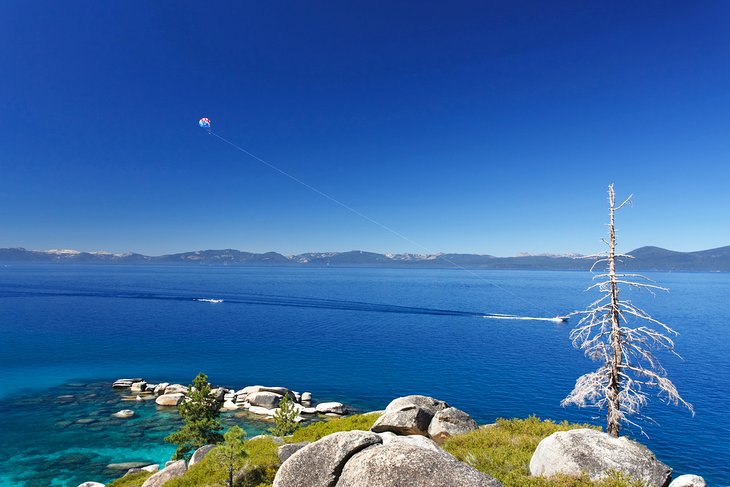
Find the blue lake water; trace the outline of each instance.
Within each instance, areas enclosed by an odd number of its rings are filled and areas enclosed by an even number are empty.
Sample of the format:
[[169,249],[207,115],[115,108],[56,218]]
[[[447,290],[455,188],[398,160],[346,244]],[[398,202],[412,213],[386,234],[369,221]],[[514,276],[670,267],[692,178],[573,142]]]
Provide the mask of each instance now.
[[[577,377],[595,367],[568,343],[569,325],[537,321],[503,321],[480,318],[482,312],[552,317],[585,307],[596,295],[584,292],[592,278],[587,272],[476,271],[477,275],[457,270],[342,269],[28,265],[0,267],[0,420],[4,449],[0,486],[73,486],[87,480],[108,481],[124,472],[107,470],[106,464],[131,461],[164,462],[175,449],[161,440],[179,424],[175,413],[158,411],[153,402],[127,402],[108,386],[115,378],[137,376],[150,380],[188,383],[203,370],[214,384],[237,388],[253,384],[280,385],[313,393],[316,400],[338,400],[363,410],[380,409],[397,396],[418,393],[443,399],[485,423],[500,417],[540,417],[603,424],[603,413],[558,404],[569,393]],[[667,354],[659,356],[683,396],[696,407],[696,415],[656,400],[644,411],[660,424],[644,424],[649,438],[640,439],[678,473],[702,474],[710,485],[730,485],[730,419],[726,403],[730,387],[730,274],[656,274],[650,276],[672,291],[654,296],[625,291],[625,295],[680,332],[675,342],[683,360]],[[267,427],[228,415],[225,422],[242,422],[251,436]],[[127,421],[110,419],[111,413],[123,408],[135,409],[137,416]],[[198,302],[195,298],[224,298],[221,304]]]

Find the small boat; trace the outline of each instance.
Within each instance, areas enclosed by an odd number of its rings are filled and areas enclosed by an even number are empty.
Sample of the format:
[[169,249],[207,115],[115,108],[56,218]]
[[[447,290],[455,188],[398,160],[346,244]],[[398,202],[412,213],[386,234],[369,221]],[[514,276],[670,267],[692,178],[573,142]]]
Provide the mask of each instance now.
[[194,298],[195,301],[212,303],[216,304],[221,303],[225,300],[221,299],[217,299],[199,298]]

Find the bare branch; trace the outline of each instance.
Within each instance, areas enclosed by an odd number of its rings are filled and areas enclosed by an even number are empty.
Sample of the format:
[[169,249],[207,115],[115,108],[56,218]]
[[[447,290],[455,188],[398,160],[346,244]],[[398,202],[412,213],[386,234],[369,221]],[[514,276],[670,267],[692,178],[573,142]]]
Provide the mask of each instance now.
[[[625,288],[643,290],[655,295],[654,291],[669,291],[641,274],[616,272],[616,263],[621,258],[633,258],[633,256],[616,253],[614,212],[631,203],[632,195],[616,207],[614,187],[609,185],[609,239],[604,241],[609,247],[608,252],[589,256],[596,259],[590,270],[595,281],[586,291],[598,291],[600,296],[585,309],[567,316],[582,316],[569,335],[573,346],[583,351],[586,356],[601,364],[599,368],[578,378],[571,393],[560,403],[564,406],[571,405],[607,409],[607,431],[617,437],[620,423],[635,425],[645,435],[637,420],[653,422],[653,419],[640,414],[642,409],[648,402],[647,389],[656,389],[658,397],[669,403],[687,408],[694,414],[693,406],[682,398],[654,353],[661,351],[680,356],[674,351],[675,344],[670,336],[678,336],[677,332],[628,300],[619,299],[620,289]],[[606,264],[606,270],[595,274],[595,267]]]

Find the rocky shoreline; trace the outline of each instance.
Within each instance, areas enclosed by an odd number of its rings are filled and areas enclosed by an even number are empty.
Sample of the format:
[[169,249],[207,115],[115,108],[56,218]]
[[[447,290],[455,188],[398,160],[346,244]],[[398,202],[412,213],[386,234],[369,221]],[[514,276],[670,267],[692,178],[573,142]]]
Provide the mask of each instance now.
[[[315,441],[294,443],[287,439],[263,435],[277,443],[279,460],[273,487],[340,487],[398,487],[405,485],[428,487],[499,487],[503,484],[447,452],[449,438],[490,428],[497,425],[478,425],[469,414],[433,397],[413,395],[393,399],[368,430],[337,431]],[[672,469],[658,460],[645,446],[625,438],[614,438],[600,431],[583,428],[557,432],[541,440],[533,454],[529,466],[530,475],[534,477],[551,477],[555,475],[587,476],[593,481],[605,479],[615,471],[652,487],[707,487],[701,476],[685,475],[672,479]],[[349,412],[344,403],[326,402],[313,405],[311,392],[300,393],[281,386],[276,387],[253,385],[239,389],[216,387],[211,392],[223,410],[236,411],[262,418],[271,418],[285,395],[292,400],[300,414],[300,422],[307,416],[314,418],[318,415],[343,416]],[[138,401],[153,400],[160,408],[172,408],[184,401],[189,388],[177,383],[148,383],[142,378],[116,380],[113,389],[127,390],[131,394],[123,399]],[[188,463],[183,460],[167,462],[161,470],[158,465],[114,464],[115,469],[127,470],[126,475],[144,471],[152,473],[141,487],[159,487],[171,479],[185,476],[189,468],[202,460],[216,446],[205,445],[194,452]],[[113,415],[122,419],[134,416],[133,410],[123,410]],[[98,482],[84,482],[78,487],[104,487]]]
[[[331,402],[313,403],[313,397],[311,392],[300,393],[286,387],[276,386],[249,385],[240,389],[229,388],[220,386],[212,388],[211,395],[219,402],[221,412],[242,410],[264,420],[271,420],[276,412],[282,399],[285,395],[291,400],[298,413],[297,422],[305,421],[305,416],[313,417],[320,415],[338,417],[346,414],[351,411],[341,402]],[[128,389],[130,393],[124,400],[144,401],[153,399],[158,406],[167,407],[177,407],[184,399],[189,387],[178,383],[163,382],[149,383],[144,378],[121,378],[113,382],[112,388],[124,390]],[[122,410],[116,413],[114,417],[127,418],[134,416],[134,412],[130,410]]]

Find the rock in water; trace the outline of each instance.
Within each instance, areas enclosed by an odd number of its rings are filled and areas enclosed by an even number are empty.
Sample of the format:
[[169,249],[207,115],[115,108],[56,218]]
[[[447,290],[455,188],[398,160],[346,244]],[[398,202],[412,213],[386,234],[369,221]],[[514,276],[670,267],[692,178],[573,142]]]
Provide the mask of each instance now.
[[187,470],[187,466],[185,460],[178,460],[165,467],[164,469],[154,474],[143,483],[141,487],[160,487],[168,481],[174,478],[181,477]]
[[698,476],[694,475],[685,474],[678,477],[669,484],[669,487],[708,487],[703,477]]
[[167,386],[164,390],[164,394],[173,394],[178,393],[187,394],[189,388],[180,384],[172,384]]
[[86,482],[84,482],[78,485],[78,487],[105,487],[105,485],[101,483],[90,481]]
[[433,417],[428,428],[428,433],[431,438],[438,443],[441,444],[449,437],[454,435],[461,434],[478,429],[478,424],[465,412],[453,407],[450,407],[437,412]]
[[126,410],[121,410],[117,412],[112,414],[113,417],[125,419],[130,418],[134,416],[134,411],[132,410],[124,409]]
[[175,393],[171,394],[165,394],[158,396],[155,400],[156,404],[163,406],[177,406],[182,400],[185,394],[179,393]]
[[374,433],[354,430],[356,431],[339,432],[328,435],[314,443],[308,445],[293,454],[282,464],[275,477],[273,487],[330,487],[335,485],[345,463],[356,453],[372,445],[381,443],[381,438]]
[[277,393],[265,391],[250,393],[247,397],[247,401],[253,406],[264,407],[262,408],[272,409],[277,408],[283,396]]
[[445,452],[438,452],[402,441],[395,441],[386,445],[370,447],[355,455],[346,463],[337,483],[337,487],[400,487],[404,486],[415,487],[502,487],[501,483],[489,476],[480,472]]
[[610,471],[619,471],[628,476],[644,482],[650,487],[666,487],[671,477],[672,469],[657,460],[652,452],[642,445],[624,437],[614,438],[605,433],[590,429],[578,429],[554,433],[541,441],[532,457],[530,464],[531,475],[548,477],[557,474],[576,476],[586,473],[593,481],[606,477]]
[[191,467],[202,460],[209,452],[215,448],[215,445],[209,444],[210,445],[205,445],[197,449],[191,456],[188,464],[188,468]]
[[323,414],[327,414],[328,413],[333,414],[342,415],[346,413],[346,407],[342,403],[338,402],[326,402],[316,405],[316,412]]

